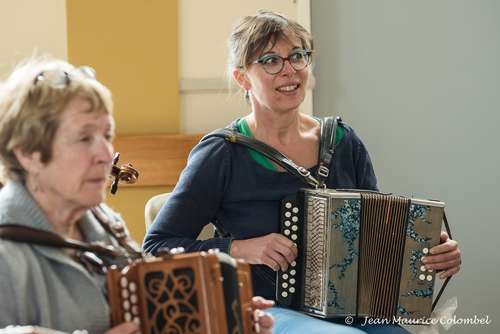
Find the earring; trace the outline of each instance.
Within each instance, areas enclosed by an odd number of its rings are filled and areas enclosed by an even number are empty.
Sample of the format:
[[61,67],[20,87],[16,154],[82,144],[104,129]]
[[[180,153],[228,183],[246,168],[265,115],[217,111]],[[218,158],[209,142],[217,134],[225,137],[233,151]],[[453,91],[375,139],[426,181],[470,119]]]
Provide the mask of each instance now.
[[250,92],[249,90],[245,90],[245,92],[244,96],[246,101],[249,101],[250,99]]

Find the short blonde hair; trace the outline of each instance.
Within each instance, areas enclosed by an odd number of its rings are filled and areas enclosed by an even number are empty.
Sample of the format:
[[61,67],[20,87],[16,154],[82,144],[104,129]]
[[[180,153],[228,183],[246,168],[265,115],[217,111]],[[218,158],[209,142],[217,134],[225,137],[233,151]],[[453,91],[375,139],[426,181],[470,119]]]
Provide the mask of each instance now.
[[304,49],[312,50],[313,46],[313,40],[311,35],[303,26],[281,14],[268,11],[259,11],[256,15],[244,17],[236,24],[229,38],[228,45],[229,52],[228,63],[228,75],[230,75],[235,68],[248,69],[246,68],[262,55],[269,43],[275,44],[281,38],[287,38],[285,33],[290,33],[300,40]]
[[[51,160],[53,141],[59,125],[60,116],[70,101],[77,97],[83,98],[89,101],[91,105],[91,112],[112,113],[113,104],[110,91],[103,85],[93,78],[88,77],[80,73],[73,65],[61,60],[46,58],[31,58],[19,64],[6,80],[0,84],[0,159],[3,169],[3,178],[24,180],[26,172],[20,164],[15,155],[13,150],[18,149],[25,153],[40,152],[42,162],[47,163]],[[44,73],[60,73],[65,81],[64,87],[58,87],[45,80],[39,80]]]

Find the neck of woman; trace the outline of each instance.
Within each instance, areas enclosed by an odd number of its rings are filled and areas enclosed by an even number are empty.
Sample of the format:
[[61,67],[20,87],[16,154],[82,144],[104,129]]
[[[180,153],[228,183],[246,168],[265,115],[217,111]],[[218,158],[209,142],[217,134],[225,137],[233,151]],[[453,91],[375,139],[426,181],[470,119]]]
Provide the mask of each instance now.
[[263,111],[254,110],[245,118],[255,138],[268,143],[274,143],[280,145],[288,145],[292,143],[300,137],[305,125],[307,116],[301,115],[297,109],[284,112],[277,112],[269,110]]
[[33,186],[33,184],[29,178],[26,182],[28,190],[46,216],[48,221],[53,227],[56,233],[65,238],[81,239],[81,235],[77,227],[78,222],[88,208],[75,205],[75,204],[70,201],[65,201],[50,195],[50,192]]

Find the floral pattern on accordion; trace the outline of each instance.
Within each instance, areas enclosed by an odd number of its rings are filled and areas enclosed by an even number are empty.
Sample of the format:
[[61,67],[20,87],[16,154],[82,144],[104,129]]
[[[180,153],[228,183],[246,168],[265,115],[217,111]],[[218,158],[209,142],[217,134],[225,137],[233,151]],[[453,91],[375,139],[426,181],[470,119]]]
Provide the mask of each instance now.
[[147,293],[147,315],[153,326],[147,333],[201,333],[201,327],[198,300],[197,292],[195,288],[195,272],[190,268],[178,268],[167,274],[160,271],[155,271],[147,273],[144,277],[144,281]]

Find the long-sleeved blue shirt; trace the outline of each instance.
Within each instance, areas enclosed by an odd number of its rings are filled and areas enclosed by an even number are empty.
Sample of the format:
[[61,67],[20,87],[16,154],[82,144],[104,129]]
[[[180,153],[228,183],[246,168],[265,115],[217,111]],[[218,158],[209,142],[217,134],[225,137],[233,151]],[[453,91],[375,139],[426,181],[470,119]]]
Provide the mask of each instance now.
[[[219,137],[211,137],[199,143],[190,153],[187,164],[174,190],[152,224],[145,238],[143,247],[145,251],[153,253],[162,248],[184,247],[188,251],[199,251],[217,248],[228,253],[232,240],[252,238],[279,232],[280,203],[283,198],[307,186],[301,179],[288,173],[269,170],[256,162],[250,155],[248,149],[239,145],[230,143]],[[338,144],[331,163],[327,186],[336,189],[377,189],[377,183],[369,155],[363,143],[351,128],[345,125],[344,137]],[[254,293],[269,299],[275,299],[275,271],[264,265],[252,265],[252,273]],[[195,239],[204,226],[211,222],[228,236],[200,241]],[[317,166],[309,169],[314,176]]]

